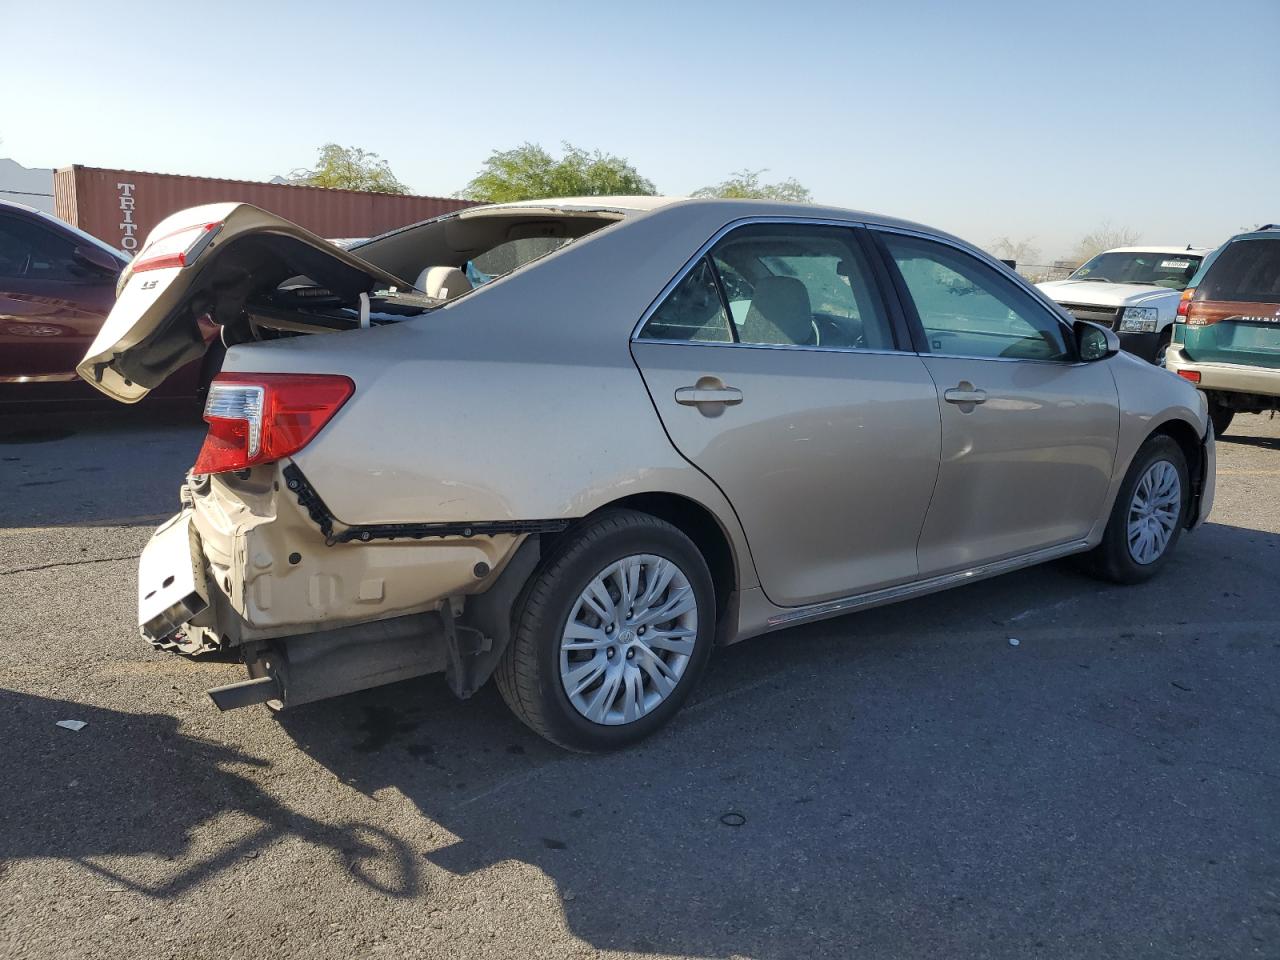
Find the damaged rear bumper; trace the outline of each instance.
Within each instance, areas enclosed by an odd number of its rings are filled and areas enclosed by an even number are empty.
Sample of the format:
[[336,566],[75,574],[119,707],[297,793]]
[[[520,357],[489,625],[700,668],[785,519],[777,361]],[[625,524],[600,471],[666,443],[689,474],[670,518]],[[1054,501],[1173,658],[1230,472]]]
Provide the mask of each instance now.
[[487,679],[506,640],[512,599],[533,568],[539,553],[537,531],[477,523],[474,528],[405,532],[402,525],[368,531],[371,536],[338,537],[331,517],[316,517],[323,504],[298,495],[298,474],[272,465],[235,476],[192,479],[183,492],[185,509],[158,529],[142,553],[139,568],[139,630],[155,646],[188,654],[235,647],[248,666],[249,680],[209,691],[220,709],[265,702],[278,709],[434,672],[445,672],[455,693],[466,698]]

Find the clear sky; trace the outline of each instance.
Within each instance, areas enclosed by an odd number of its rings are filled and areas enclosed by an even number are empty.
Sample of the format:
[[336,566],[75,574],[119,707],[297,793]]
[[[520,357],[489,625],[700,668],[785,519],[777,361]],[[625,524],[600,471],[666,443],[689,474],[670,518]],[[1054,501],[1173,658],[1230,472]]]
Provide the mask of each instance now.
[[1031,237],[1047,259],[1066,252],[1080,236],[1105,222],[1134,229],[1146,242],[1216,244],[1243,226],[1280,220],[1280,0],[1055,3],[787,2],[419,2],[376,0],[357,2],[70,3],[0,0],[5,94],[0,100],[0,153],[28,166],[88,165],[262,180],[310,164],[320,143],[334,141],[378,152],[415,192],[448,196],[462,188],[490,152],[531,140],[553,148],[561,141],[623,155],[665,193],[685,193],[744,168],[768,168],[765,179],[797,178],[823,202],[918,219],[986,245],[998,236]]

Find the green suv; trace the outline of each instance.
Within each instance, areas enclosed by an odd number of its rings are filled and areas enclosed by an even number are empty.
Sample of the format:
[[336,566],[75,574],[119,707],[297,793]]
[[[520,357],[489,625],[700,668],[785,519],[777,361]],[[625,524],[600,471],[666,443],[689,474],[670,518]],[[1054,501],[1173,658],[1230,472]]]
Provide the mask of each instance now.
[[1280,409],[1280,224],[1270,224],[1232,238],[1206,258],[1182,295],[1166,361],[1167,369],[1194,383],[1206,394],[1216,435],[1224,433],[1236,412],[1254,413]]

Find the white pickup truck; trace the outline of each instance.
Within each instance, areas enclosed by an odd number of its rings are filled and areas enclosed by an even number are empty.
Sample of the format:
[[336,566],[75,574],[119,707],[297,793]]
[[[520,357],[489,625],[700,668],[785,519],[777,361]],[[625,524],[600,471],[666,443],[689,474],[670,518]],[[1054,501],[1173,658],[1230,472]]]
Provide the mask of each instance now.
[[1075,317],[1103,324],[1118,333],[1123,349],[1162,366],[1181,295],[1211,248],[1162,246],[1116,248],[1097,254],[1064,280],[1039,283],[1038,287]]

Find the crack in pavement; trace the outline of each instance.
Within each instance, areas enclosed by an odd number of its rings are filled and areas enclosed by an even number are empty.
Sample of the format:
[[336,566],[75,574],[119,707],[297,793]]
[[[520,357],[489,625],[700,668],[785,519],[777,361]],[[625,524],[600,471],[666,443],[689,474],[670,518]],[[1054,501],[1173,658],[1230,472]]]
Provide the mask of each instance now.
[[7,576],[30,572],[34,572],[61,567],[100,563],[116,562],[126,560],[137,560],[141,554],[132,554],[127,556],[98,558],[89,558],[71,561],[62,561],[27,567],[0,571],[0,576]]

